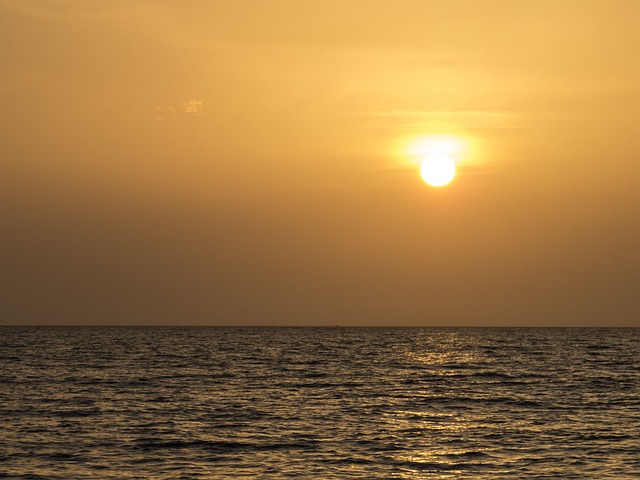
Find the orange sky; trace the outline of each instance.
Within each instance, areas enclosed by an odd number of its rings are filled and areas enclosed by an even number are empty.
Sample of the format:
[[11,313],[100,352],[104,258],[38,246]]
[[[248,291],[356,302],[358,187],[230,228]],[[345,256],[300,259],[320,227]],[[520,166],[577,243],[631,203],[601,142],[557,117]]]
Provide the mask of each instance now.
[[[49,323],[286,325],[565,325],[640,326],[640,122],[639,1],[328,0],[218,1],[121,0],[0,0],[0,39],[2,114],[0,118],[0,211],[3,233],[0,323]],[[405,146],[410,138],[434,134],[455,136],[468,143],[453,183],[438,189],[426,186]]]

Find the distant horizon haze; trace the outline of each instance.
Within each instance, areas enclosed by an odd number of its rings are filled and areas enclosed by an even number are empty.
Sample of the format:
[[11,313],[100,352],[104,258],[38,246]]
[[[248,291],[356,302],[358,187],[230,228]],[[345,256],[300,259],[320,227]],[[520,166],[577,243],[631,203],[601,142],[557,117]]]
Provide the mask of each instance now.
[[[640,2],[635,1],[383,0],[284,0],[248,2],[143,0],[78,1],[0,0],[0,100],[0,325],[180,325],[640,327],[640,61]],[[455,178],[434,189],[420,178],[420,165],[431,152],[411,150],[413,144],[446,137],[462,148],[446,153],[455,163]]]

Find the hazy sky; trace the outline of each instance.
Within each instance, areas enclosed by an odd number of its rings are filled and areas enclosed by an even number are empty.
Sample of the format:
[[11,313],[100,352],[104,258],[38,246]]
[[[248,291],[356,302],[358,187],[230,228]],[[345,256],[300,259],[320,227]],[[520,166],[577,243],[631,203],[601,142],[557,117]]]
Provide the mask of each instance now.
[[[227,1],[205,0],[0,0],[0,114],[1,323],[303,325],[565,325],[640,326],[640,1],[281,0]],[[467,146],[458,160],[458,175],[449,186],[434,189],[421,180],[416,159],[407,151],[412,139],[435,134],[458,138]]]

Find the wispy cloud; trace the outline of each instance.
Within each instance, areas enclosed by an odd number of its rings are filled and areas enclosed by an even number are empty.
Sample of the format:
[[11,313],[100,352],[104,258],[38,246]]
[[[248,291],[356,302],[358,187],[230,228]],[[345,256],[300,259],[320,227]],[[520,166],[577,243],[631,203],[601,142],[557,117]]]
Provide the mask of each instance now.
[[149,108],[132,108],[131,113],[149,115],[154,119],[158,121],[163,121],[176,120],[181,117],[192,116],[203,116],[205,107],[208,103],[201,99],[193,99],[182,102],[178,107],[172,105],[160,105]]
[[487,110],[383,110],[379,111],[368,111],[360,112],[361,115],[402,123],[403,127],[410,127],[415,128],[441,126],[456,126],[465,128],[498,130],[516,128],[523,112],[513,111]]
[[183,102],[184,113],[200,116],[204,114],[204,106],[207,104],[201,99],[193,99]]

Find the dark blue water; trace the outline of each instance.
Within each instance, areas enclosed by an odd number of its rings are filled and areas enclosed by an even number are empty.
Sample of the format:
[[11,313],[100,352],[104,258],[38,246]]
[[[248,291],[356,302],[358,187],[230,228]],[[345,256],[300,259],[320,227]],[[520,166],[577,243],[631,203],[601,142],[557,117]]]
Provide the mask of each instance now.
[[0,478],[119,479],[354,478],[459,479],[640,479],[640,329],[624,329],[234,328],[94,328],[0,327]]

